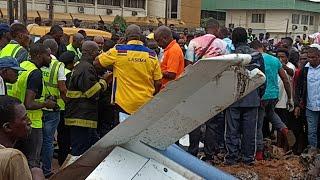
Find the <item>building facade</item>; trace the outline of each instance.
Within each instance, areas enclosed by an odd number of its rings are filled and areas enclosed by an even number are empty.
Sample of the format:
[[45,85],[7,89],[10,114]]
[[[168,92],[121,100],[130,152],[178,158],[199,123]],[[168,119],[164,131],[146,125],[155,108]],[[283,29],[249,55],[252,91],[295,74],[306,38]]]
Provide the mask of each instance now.
[[[179,19],[183,21],[187,26],[194,27],[199,27],[200,23],[201,5],[201,0],[168,0],[168,17],[172,19]],[[164,18],[165,16],[165,0],[149,0],[148,3],[148,15],[151,16]]]
[[[95,15],[99,15],[103,16],[107,15],[111,16],[122,15],[126,17],[131,16],[143,17],[147,16],[147,0],[122,0],[124,1],[116,0],[54,0],[54,13],[65,13],[80,14]],[[49,0],[28,0],[27,3],[28,11],[49,11]],[[7,0],[0,0],[0,8],[7,8]]]
[[225,23],[226,27],[237,27],[252,28],[254,34],[270,32],[271,36],[277,39],[288,35],[294,37],[297,35],[307,34],[311,34],[319,31],[319,21],[320,3],[303,0],[248,0],[245,1],[241,0],[226,0],[222,1],[214,0],[202,0],[202,15],[206,15],[210,12],[220,12],[225,13]]
[[[75,17],[83,18],[85,20],[93,19],[94,20],[99,20],[99,15],[104,19],[109,19],[117,15],[122,16],[126,18],[131,17],[139,18],[144,17],[165,18],[165,0],[54,0],[54,12],[56,16],[66,16],[66,18],[70,18],[69,16],[71,13]],[[192,0],[168,0],[168,18],[172,19],[174,20],[170,22],[176,22],[175,24],[180,24],[186,26],[199,26],[200,22],[201,0],[194,1]],[[35,14],[34,12],[38,11],[46,16],[49,9],[49,0],[28,0],[27,2],[28,14]],[[0,9],[6,10],[7,6],[7,0],[0,0]],[[182,23],[176,23],[180,21]],[[92,16],[97,16],[93,18]]]

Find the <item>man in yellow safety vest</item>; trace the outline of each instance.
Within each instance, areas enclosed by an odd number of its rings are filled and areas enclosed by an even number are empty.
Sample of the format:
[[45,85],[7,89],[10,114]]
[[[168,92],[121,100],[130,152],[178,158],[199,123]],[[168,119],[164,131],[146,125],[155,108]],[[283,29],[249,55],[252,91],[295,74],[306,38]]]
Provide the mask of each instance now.
[[71,51],[74,52],[78,59],[79,61],[81,58],[82,54],[81,49],[80,51],[82,45],[84,41],[84,36],[82,34],[78,33],[76,33],[73,37],[73,42],[68,45],[67,47],[67,51]]
[[25,61],[20,64],[21,67],[26,70],[21,73],[18,78],[17,82],[12,85],[12,88],[8,90],[8,95],[19,98],[21,102],[23,102],[27,110],[27,114],[31,121],[31,125],[32,129],[31,133],[28,138],[22,141],[21,142],[19,147],[26,156],[27,157],[30,168],[36,167],[40,167],[40,156],[42,145],[42,126],[42,117],[43,115],[42,108],[46,108],[51,109],[57,106],[57,103],[49,99],[42,101],[40,100],[43,88],[41,67],[50,65],[51,59],[50,55],[47,49],[40,43],[36,43],[30,47],[30,53],[31,57],[30,61]]
[[43,86],[42,97],[43,100],[48,99],[52,99],[57,102],[58,106],[53,109],[49,109],[45,108],[43,110],[43,140],[41,157],[42,161],[42,167],[44,174],[46,178],[50,177],[53,173],[52,172],[52,161],[54,149],[53,147],[54,135],[60,120],[60,110],[64,108],[64,102],[67,90],[65,82],[66,80],[65,72],[63,63],[58,61],[55,55],[56,55],[58,50],[58,46],[57,42],[53,39],[45,39],[43,45],[50,51],[51,55],[51,60],[50,67],[41,67],[43,78],[43,82],[44,82]]
[[29,33],[27,29],[23,24],[15,23],[16,24],[12,24],[10,28],[10,32],[12,39],[1,51],[0,53],[0,57],[4,57],[8,56],[16,58],[19,63],[28,60],[28,51],[26,50],[29,46],[30,42]]

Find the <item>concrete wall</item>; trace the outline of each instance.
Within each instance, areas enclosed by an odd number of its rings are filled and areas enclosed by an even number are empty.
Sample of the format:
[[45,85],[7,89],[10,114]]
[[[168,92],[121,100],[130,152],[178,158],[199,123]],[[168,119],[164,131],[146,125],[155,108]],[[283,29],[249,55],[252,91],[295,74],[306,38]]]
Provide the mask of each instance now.
[[148,3],[148,16],[159,17],[160,17],[164,18],[165,16],[165,0],[149,0]]
[[[63,13],[67,13],[78,14],[78,7],[83,6],[84,8],[84,13],[82,14],[99,15],[107,15],[107,10],[105,9],[112,9],[113,13],[109,15],[112,16],[121,15],[122,11],[120,7],[108,6],[100,5],[96,6],[93,4],[73,3],[68,3],[58,2],[54,1],[54,12]],[[28,1],[28,10],[33,11],[47,11],[46,6],[47,8],[48,1],[46,2]],[[126,17],[128,16],[132,16],[132,11],[136,11],[137,13],[136,17],[146,17],[147,15],[147,11],[146,9],[136,8],[129,8],[125,7],[123,11],[123,15]],[[7,5],[6,1],[0,1],[0,8],[6,9]]]
[[[197,27],[200,25],[201,7],[201,0],[180,0],[179,2],[180,6],[178,8],[178,19],[180,19],[187,24],[187,26],[193,27]],[[160,17],[164,18],[165,16],[165,0],[149,0],[148,3],[148,16]],[[169,0],[169,4],[170,2],[170,0]]]
[[[270,32],[272,37],[277,37],[281,38],[281,37],[285,36],[287,26],[287,22],[289,19],[288,30],[288,35],[294,37],[297,35],[307,34],[311,34],[319,31],[319,23],[320,19],[319,14],[302,11],[292,10],[227,10],[226,19],[226,27],[228,27],[232,22],[236,28],[240,26],[246,28],[252,28],[254,34]],[[252,14],[256,13],[265,13],[265,23],[252,23]],[[314,16],[314,25],[302,25],[301,22],[301,15],[310,15]],[[292,29],[292,14],[300,14],[300,20],[299,24],[295,24],[299,28],[295,30]],[[303,28],[305,26],[309,28],[305,32]]]
[[183,21],[187,24],[193,27],[199,27],[200,23],[201,13],[201,0],[180,0],[181,8],[180,16],[182,20]]

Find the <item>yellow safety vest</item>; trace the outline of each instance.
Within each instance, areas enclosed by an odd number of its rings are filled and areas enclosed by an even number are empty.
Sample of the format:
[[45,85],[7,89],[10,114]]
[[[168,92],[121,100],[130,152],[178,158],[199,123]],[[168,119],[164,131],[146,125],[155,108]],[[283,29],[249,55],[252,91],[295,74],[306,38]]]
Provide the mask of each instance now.
[[[56,59],[52,58],[51,60],[50,67],[48,68],[41,68],[43,76],[43,85],[44,83],[42,94],[42,101],[45,101],[46,98],[50,96],[54,96],[57,100],[57,104],[59,105],[60,109],[63,108],[64,108],[64,103],[62,99],[61,100],[60,92],[58,88],[58,72],[62,62],[60,62]],[[50,111],[49,109],[44,108],[45,110],[49,110]]]
[[[0,52],[0,58],[6,57],[10,56],[8,57],[15,57],[17,53],[17,52],[23,47],[18,44],[16,44],[10,43],[6,45]],[[6,83],[7,89],[8,91],[12,89],[12,84],[8,83]]]
[[80,61],[82,54],[79,49],[80,48],[75,49],[72,45],[72,43],[70,43],[67,47],[67,51],[69,51],[74,52],[74,54],[78,57],[78,61],[79,59]]
[[17,44],[10,43],[8,44],[1,50],[0,54],[0,58],[8,56],[13,57],[15,57],[17,53],[22,47],[21,45]]
[[[24,68],[27,71],[22,71],[18,78],[17,82],[14,84],[13,84],[11,89],[8,89],[8,95],[18,98],[22,102],[26,101],[25,100],[26,93],[27,89],[27,83],[30,73],[37,69],[36,65],[29,61],[25,61],[20,64],[20,67]],[[27,114],[31,121],[32,122],[31,127],[34,128],[42,128],[42,119],[43,113],[41,109],[37,110],[27,110]],[[36,101],[40,101],[40,99],[36,99]]]

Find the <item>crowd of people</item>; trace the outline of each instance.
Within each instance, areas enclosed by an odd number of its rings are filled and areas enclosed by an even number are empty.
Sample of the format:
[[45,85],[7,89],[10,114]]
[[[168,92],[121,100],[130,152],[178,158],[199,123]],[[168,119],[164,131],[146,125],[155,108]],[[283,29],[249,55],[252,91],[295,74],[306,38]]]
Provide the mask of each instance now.
[[177,33],[174,25],[160,26],[154,31],[151,27],[148,34],[144,34],[139,26],[132,24],[122,33],[116,25],[111,40],[97,36],[90,41],[81,30],[74,35],[71,44],[65,36],[62,27],[54,24],[48,33],[36,42],[31,42],[28,30],[23,24],[15,23],[11,25],[0,24],[0,137],[0,148],[1,169],[6,171],[2,173],[0,179],[41,179],[50,177],[53,173],[52,164],[54,153],[54,141],[57,140],[59,165],[63,164],[68,155],[80,156],[102,137],[148,102],[170,82],[178,78],[183,72],[185,67],[202,59],[233,53],[250,54],[252,58],[251,63],[246,67],[249,71],[258,68],[266,75],[266,83],[206,122],[205,129],[198,127],[190,133],[188,152],[197,157],[199,153],[199,142],[203,140],[205,156],[201,160],[214,164],[220,161],[228,165],[234,165],[241,162],[247,165],[254,165],[255,161],[264,160],[264,138],[275,139],[278,146],[298,154],[306,148],[314,151],[319,145],[318,121],[320,114],[320,45],[300,40],[294,44],[292,37],[285,37],[275,45],[269,33],[261,34],[256,39],[252,34],[252,30],[239,27],[232,30],[219,25],[218,21],[211,19],[206,23],[205,34],[198,33],[192,34],[185,28],[181,34]]

